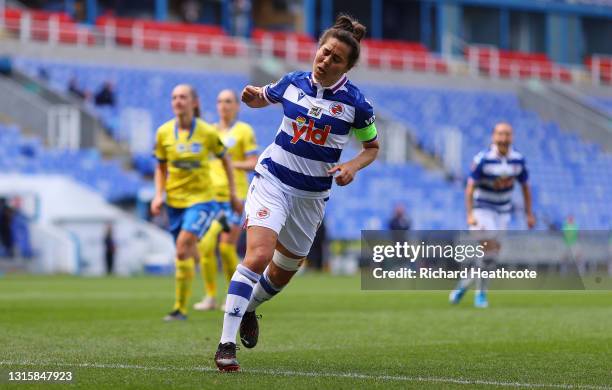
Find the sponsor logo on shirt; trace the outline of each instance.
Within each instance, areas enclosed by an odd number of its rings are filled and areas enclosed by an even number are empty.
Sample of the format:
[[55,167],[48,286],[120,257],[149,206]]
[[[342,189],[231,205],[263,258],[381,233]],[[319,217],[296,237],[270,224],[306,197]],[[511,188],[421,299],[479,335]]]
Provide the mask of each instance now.
[[172,165],[177,168],[185,170],[190,170],[197,169],[201,167],[201,165],[200,161],[196,160],[176,160],[171,162]]
[[200,153],[202,150],[202,144],[200,143],[195,142],[191,144],[191,152],[194,153]]
[[497,178],[494,182],[492,186],[496,189],[503,189],[508,188],[513,186],[514,182],[514,177],[510,176],[505,176]]
[[292,125],[294,133],[293,137],[290,142],[295,145],[302,137],[304,135],[303,141],[312,143],[318,145],[324,145],[326,141],[331,130],[331,126],[327,125],[322,129],[318,129],[314,127],[315,122],[310,118],[306,124],[306,119],[302,117],[298,117],[295,122],[292,122]]
[[308,116],[318,119],[320,119],[322,115],[323,111],[322,107],[314,106],[309,109]]

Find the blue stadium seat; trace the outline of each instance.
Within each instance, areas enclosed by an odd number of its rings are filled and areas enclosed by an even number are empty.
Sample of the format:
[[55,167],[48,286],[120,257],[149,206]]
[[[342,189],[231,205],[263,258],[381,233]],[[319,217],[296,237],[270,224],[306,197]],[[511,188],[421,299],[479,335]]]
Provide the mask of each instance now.
[[145,182],[138,174],[124,170],[119,161],[104,161],[97,150],[91,149],[72,151],[53,149],[45,149],[39,140],[34,138],[26,138],[21,135],[18,127],[0,124],[0,167],[3,172],[13,172],[25,174],[65,174],[101,193],[107,200],[115,202],[135,198],[138,190]]

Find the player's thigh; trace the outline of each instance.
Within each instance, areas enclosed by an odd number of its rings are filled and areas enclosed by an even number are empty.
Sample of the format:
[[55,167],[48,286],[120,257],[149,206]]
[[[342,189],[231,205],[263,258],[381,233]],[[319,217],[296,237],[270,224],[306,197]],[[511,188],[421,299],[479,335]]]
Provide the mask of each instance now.
[[497,230],[497,217],[498,213],[493,210],[481,208],[473,209],[473,215],[476,221],[476,225],[470,227],[470,230]]
[[186,209],[182,208],[176,208],[167,206],[168,223],[168,228],[173,238],[176,244],[183,222],[183,217]]
[[278,237],[277,233],[273,230],[269,228],[261,226],[250,226],[247,230],[247,241],[245,257],[242,264],[251,270],[259,274],[263,273],[266,267],[272,259],[276,245]]
[[511,214],[509,213],[497,213],[496,220],[496,230],[503,231],[507,230],[510,223],[511,218]]
[[226,232],[221,233],[220,240],[223,243],[234,244],[234,246],[238,242],[240,235],[242,231],[241,227],[236,225],[231,225],[230,230],[230,231],[226,233]]
[[291,211],[283,228],[279,234],[279,242],[292,256],[289,257],[301,258],[305,257],[309,252],[315,237],[317,231],[323,219],[325,206],[325,201],[322,199],[307,199],[294,197],[292,200]]

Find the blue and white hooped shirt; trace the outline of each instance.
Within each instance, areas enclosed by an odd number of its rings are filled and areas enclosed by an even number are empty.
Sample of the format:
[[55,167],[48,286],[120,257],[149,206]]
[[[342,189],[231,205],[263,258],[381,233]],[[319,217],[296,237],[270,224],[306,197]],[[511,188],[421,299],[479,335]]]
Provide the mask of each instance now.
[[470,174],[470,178],[474,181],[475,186],[473,208],[481,208],[490,209],[500,213],[509,213],[512,209],[512,195],[515,179],[524,184],[528,179],[528,172],[526,166],[525,159],[522,154],[511,148],[506,156],[499,155],[496,145],[492,145],[489,149],[483,151],[477,154],[474,158]]
[[282,103],[284,115],[274,142],[263,151],[255,168],[256,172],[277,183],[284,191],[299,197],[312,198],[327,198],[332,187],[333,177],[326,172],[339,162],[342,151],[348,141],[352,130],[359,141],[366,142],[375,140],[377,136],[373,107],[356,86],[351,83],[345,75],[336,83],[329,87],[323,87],[314,80],[310,72],[297,71],[288,74],[275,83],[267,85],[263,88],[263,96],[268,103]]

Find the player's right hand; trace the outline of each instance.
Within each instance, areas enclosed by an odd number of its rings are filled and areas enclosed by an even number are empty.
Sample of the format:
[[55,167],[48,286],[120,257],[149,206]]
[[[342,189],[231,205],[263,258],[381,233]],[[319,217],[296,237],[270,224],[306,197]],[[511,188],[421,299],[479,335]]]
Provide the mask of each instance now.
[[468,226],[475,226],[477,225],[477,221],[472,214],[469,214],[467,217],[467,222]]
[[233,210],[235,212],[241,215],[243,213],[244,209],[244,203],[234,195],[230,197],[230,203]]
[[241,95],[241,99],[243,102],[248,104],[261,96],[261,88],[250,85],[247,85],[243,90]]
[[151,203],[150,207],[150,211],[153,216],[157,216],[161,213],[161,209],[163,205],[163,198],[159,196],[155,196]]

